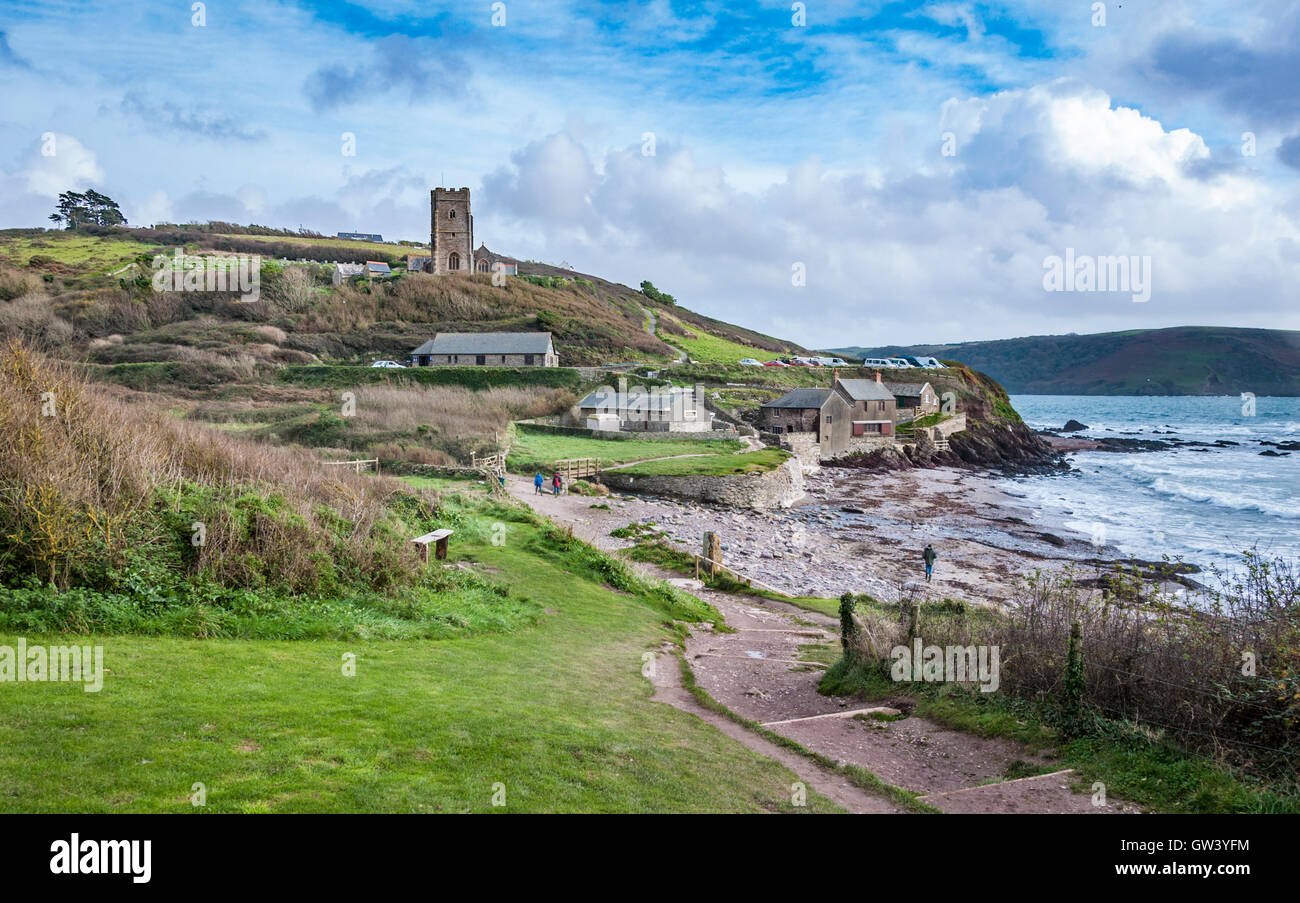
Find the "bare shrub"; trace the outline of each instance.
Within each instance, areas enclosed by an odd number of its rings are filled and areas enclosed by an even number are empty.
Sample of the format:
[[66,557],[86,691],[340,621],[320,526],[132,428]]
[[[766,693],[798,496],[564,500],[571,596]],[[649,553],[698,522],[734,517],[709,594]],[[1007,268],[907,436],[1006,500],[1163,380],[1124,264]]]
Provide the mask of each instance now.
[[28,295],[13,301],[0,303],[0,339],[22,341],[35,348],[49,350],[68,343],[75,333],[70,324],[54,313],[46,295]]
[[[1063,698],[1071,624],[1080,624],[1086,686],[1083,703],[1097,718],[1136,723],[1196,750],[1268,769],[1286,768],[1300,749],[1300,589],[1300,577],[1289,563],[1248,554],[1242,572],[1220,579],[1220,587],[1179,600],[1158,594],[1135,576],[1122,578],[1122,586],[1100,593],[1085,585],[1073,573],[1035,574],[1023,579],[1007,611],[994,611],[947,600],[919,603],[917,633],[926,646],[1000,646],[1002,690],[1017,696],[1055,701]],[[876,617],[868,621],[876,641],[862,652],[878,660],[883,646],[906,643],[914,594],[901,591],[896,618]]]
[[261,338],[266,342],[275,345],[282,345],[287,338],[286,332],[280,328],[270,325],[260,325],[252,328],[252,333]]
[[42,292],[42,280],[33,273],[4,265],[0,265],[0,301],[10,301],[26,295]]
[[303,311],[312,306],[321,297],[317,292],[312,274],[304,266],[289,266],[265,289],[269,302],[278,310],[285,313],[293,313]]

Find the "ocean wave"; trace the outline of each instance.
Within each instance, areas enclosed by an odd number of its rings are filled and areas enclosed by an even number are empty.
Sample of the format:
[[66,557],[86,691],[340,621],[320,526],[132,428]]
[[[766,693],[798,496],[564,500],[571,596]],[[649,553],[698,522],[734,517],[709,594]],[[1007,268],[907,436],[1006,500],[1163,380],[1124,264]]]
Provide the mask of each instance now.
[[1279,518],[1300,520],[1300,502],[1287,498],[1280,502],[1272,499],[1251,498],[1238,491],[1229,492],[1207,488],[1203,486],[1191,486],[1159,476],[1150,485],[1150,489],[1157,494],[1199,503],[1208,503],[1214,506],[1235,511],[1252,511]]

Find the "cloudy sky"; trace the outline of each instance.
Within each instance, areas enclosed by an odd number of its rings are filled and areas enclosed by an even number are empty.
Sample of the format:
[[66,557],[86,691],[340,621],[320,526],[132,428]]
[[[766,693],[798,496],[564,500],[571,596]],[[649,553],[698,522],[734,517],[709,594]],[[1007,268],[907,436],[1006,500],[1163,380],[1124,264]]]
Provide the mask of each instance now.
[[[227,0],[117,3],[7,0],[0,7],[0,227],[43,225],[60,190],[93,187],[117,199],[132,224],[214,219],[428,240],[428,188],[471,186],[477,239],[504,253],[571,266],[634,285],[647,278],[691,308],[816,347],[950,341],[1189,324],[1300,328],[1300,4],[1292,0],[1190,2],[713,2],[557,0],[367,0],[366,4]],[[1045,260],[1070,248],[1079,259],[1116,255],[1150,259],[1150,300],[1135,303],[1132,292],[1045,291]]]

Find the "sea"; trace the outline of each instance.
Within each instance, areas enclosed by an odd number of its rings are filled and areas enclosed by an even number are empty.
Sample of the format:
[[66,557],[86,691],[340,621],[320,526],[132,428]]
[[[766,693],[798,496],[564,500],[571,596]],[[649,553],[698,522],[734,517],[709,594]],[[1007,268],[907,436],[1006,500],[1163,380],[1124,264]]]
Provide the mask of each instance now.
[[1124,555],[1149,560],[1170,558],[1229,573],[1241,570],[1244,551],[1252,549],[1264,556],[1300,563],[1300,450],[1277,458],[1260,454],[1273,447],[1262,443],[1300,442],[1300,397],[1259,397],[1252,400],[1236,396],[1209,397],[1077,396],[1013,395],[1011,403],[1030,427],[1058,430],[1071,418],[1089,426],[1076,436],[1237,443],[1133,452],[1085,451],[1069,453],[1070,473],[1010,478],[1004,488],[1050,516],[1057,515],[1067,526]]

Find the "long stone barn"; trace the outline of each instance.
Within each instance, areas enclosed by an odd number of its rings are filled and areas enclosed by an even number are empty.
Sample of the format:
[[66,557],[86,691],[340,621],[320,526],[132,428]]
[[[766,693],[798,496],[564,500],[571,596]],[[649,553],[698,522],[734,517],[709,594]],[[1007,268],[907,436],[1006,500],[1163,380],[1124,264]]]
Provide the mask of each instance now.
[[440,333],[411,352],[414,366],[525,366],[556,367],[560,365],[550,332],[522,333]]

